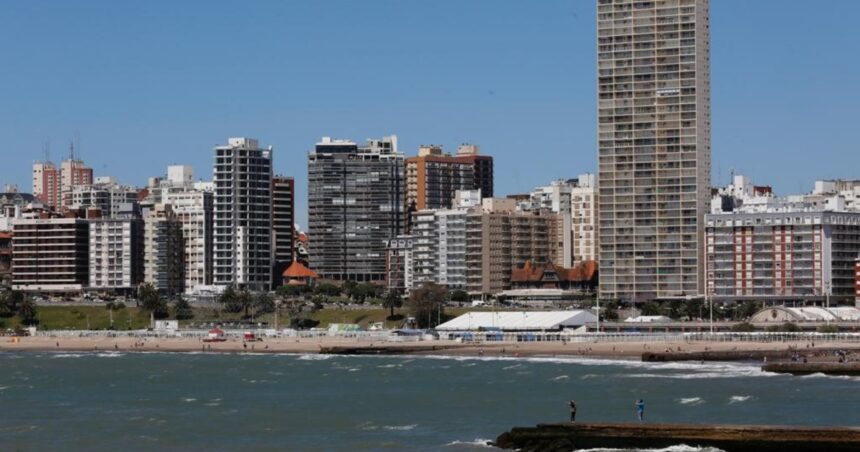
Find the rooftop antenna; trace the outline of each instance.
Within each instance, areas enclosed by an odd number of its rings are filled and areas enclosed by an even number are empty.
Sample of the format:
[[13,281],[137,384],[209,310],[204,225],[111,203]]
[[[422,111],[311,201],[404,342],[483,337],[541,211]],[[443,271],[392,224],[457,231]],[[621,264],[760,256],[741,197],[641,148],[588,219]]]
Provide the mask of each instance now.
[[80,148],[81,150],[80,141],[80,134],[79,130],[76,130],[75,133],[75,148],[78,150],[78,154],[80,154]]

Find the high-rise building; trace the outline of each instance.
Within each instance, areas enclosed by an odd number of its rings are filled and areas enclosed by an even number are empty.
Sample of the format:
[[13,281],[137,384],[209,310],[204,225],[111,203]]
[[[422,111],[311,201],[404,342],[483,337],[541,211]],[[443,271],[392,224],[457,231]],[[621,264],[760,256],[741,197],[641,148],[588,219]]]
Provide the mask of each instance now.
[[138,190],[133,187],[120,185],[114,178],[106,177],[99,177],[94,183],[87,185],[75,185],[69,191],[65,193],[65,197],[68,201],[65,205],[73,210],[77,209],[93,207],[100,209],[102,216],[106,218],[112,218],[118,216],[126,204],[138,204]]
[[598,144],[600,297],[635,301],[703,294],[703,216],[708,210],[710,194],[709,0],[597,0],[598,76]]
[[457,190],[479,190],[482,197],[489,198],[493,196],[493,157],[479,154],[478,145],[464,144],[459,147],[456,157],[443,152],[441,146],[431,145],[424,145],[419,148],[418,155],[406,159],[406,174],[407,208],[412,211],[430,209],[448,209],[452,207],[452,201]]
[[228,145],[215,147],[214,182],[215,187],[214,210],[214,284],[220,286],[233,285],[251,290],[268,290],[271,284],[272,260],[272,148],[262,149],[255,138],[228,138]]
[[94,180],[92,168],[86,166],[82,160],[76,159],[73,156],[61,163],[61,192],[64,194],[71,191],[74,187],[93,184]]
[[292,177],[276,176],[272,178],[272,202],[273,242],[274,262],[272,278],[273,286],[280,286],[283,280],[283,272],[287,269],[294,259],[294,245],[295,214],[294,210],[295,196],[294,180]]
[[12,253],[12,287],[16,290],[39,292],[79,292],[88,284],[88,269],[89,224],[86,219],[70,218],[35,218],[33,219],[16,219],[13,225]]
[[181,227],[184,270],[184,289],[186,293],[198,292],[201,288],[212,285],[213,275],[213,260],[212,256],[213,240],[213,196],[211,191],[197,190],[191,189],[186,191],[172,191],[163,194],[162,199],[165,204],[171,206],[173,212]]
[[816,210],[801,206],[784,206],[770,211],[721,213],[706,215],[707,273],[707,293],[715,301],[755,301],[792,302],[813,301],[839,303],[853,303],[855,295],[855,264],[860,251],[860,212]]
[[310,255],[310,267],[323,277],[336,280],[367,281],[383,283],[386,277],[386,244],[392,238],[402,233],[404,220],[404,156],[397,150],[397,136],[392,136],[377,140],[369,140],[366,146],[360,147],[353,142],[324,137],[309,154],[308,167],[309,192],[308,196],[309,233],[314,243]]
[[144,210],[144,281],[152,286],[158,291],[167,295],[174,295],[182,292],[184,283],[183,274],[184,269],[183,260],[184,255],[182,231],[181,224],[174,213],[171,205],[161,204],[156,204],[153,208]]
[[388,288],[400,291],[400,293],[407,293],[413,286],[413,241],[414,237],[410,235],[400,235],[388,241],[386,268],[386,284]]
[[37,162],[33,164],[32,173],[32,185],[33,195],[41,202],[47,206],[54,208],[60,207],[61,202],[60,171],[53,163],[45,161],[46,162]]
[[166,177],[150,178],[143,204],[151,208],[158,204],[170,205],[175,216],[181,224],[184,255],[184,289],[186,294],[198,294],[211,291],[213,282],[213,218],[214,214],[213,197],[214,189],[211,182],[195,182],[193,168],[186,165],[168,165]]
[[119,207],[117,215],[111,218],[90,219],[89,230],[89,285],[90,289],[131,294],[143,280],[143,260],[144,256],[143,241],[144,233],[143,224],[137,204],[126,204]]

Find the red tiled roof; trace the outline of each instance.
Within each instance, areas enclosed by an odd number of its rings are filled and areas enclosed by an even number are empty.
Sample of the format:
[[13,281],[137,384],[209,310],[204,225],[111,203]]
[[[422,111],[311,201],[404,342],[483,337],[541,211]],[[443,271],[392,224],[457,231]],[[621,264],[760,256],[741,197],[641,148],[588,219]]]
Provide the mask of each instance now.
[[598,268],[597,261],[589,260],[576,265],[572,268],[564,268],[550,263],[537,265],[527,260],[522,268],[517,268],[512,271],[511,282],[538,282],[543,280],[544,273],[549,269],[554,270],[558,277],[559,281],[579,282],[592,280],[595,276]]
[[299,261],[295,261],[283,272],[282,276],[290,278],[311,278],[318,279],[319,275],[315,272],[309,269]]

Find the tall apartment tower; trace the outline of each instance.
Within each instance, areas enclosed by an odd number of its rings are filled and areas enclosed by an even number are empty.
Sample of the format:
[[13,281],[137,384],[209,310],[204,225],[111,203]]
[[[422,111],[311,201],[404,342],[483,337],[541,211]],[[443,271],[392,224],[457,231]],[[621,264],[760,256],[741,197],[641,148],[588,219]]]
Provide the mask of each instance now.
[[273,243],[274,261],[272,279],[273,286],[280,286],[283,278],[282,274],[293,261],[295,218],[295,189],[293,177],[275,176],[272,180],[272,201]]
[[270,288],[272,265],[272,148],[262,149],[255,138],[228,138],[228,145],[215,147],[214,182],[215,186],[214,207],[214,284],[220,286],[235,285],[240,288],[252,290],[266,290]]
[[44,161],[46,162],[37,162],[33,164],[32,173],[32,190],[33,194],[39,201],[47,206],[55,208],[61,204],[60,171],[52,162]]
[[600,297],[640,302],[657,297],[673,297],[704,294],[703,269],[703,218],[708,209],[710,180],[709,0],[597,0],[598,48],[598,144]]
[[391,136],[378,140],[369,140],[366,146],[360,147],[352,141],[323,138],[308,155],[308,183],[309,234],[313,241],[310,256],[310,267],[326,279],[384,283],[386,271],[386,246],[389,240],[402,233],[404,222],[404,155],[397,150],[397,136]]
[[184,252],[182,232],[182,226],[170,204],[156,204],[153,208],[144,210],[144,247],[143,261],[144,265],[144,282],[151,284],[155,289],[162,293],[170,296],[181,293],[184,287]]

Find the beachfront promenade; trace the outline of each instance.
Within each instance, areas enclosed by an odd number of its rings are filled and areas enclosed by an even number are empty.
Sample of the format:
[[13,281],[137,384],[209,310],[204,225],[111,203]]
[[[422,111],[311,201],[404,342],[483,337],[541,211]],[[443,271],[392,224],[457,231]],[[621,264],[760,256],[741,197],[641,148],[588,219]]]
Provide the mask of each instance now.
[[503,334],[500,340],[490,340],[477,334],[470,340],[431,339],[428,335],[399,335],[387,331],[331,332],[325,331],[257,330],[253,341],[245,340],[246,330],[224,330],[223,341],[207,342],[209,330],[180,330],[175,332],[138,330],[134,331],[36,331],[33,336],[0,338],[0,351],[131,351],[305,353],[323,353],[339,350],[368,353],[395,354],[399,353],[469,356],[506,357],[574,356],[600,358],[642,359],[644,354],[659,354],[682,360],[688,354],[723,353],[737,360],[747,360],[749,356],[767,356],[766,351],[782,357],[788,351],[797,350],[820,354],[829,350],[841,349],[860,351],[860,333],[690,333],[668,334],[576,333],[540,332]]

